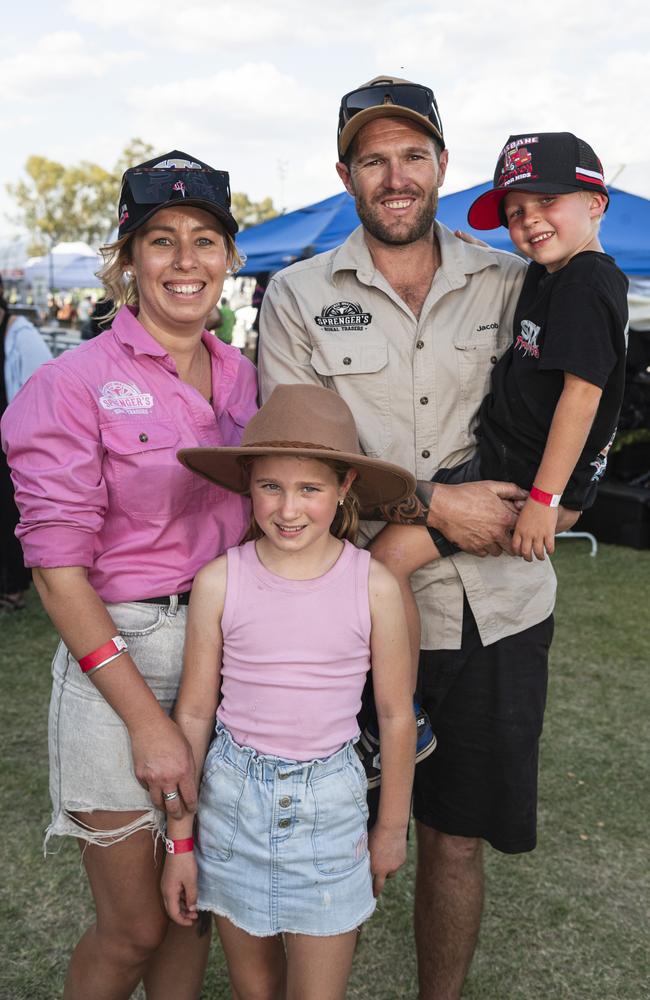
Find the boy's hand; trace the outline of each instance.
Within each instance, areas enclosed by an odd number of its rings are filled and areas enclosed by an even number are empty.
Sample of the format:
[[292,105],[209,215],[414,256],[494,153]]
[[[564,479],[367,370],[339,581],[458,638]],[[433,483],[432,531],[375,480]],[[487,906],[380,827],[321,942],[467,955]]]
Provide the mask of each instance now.
[[166,909],[170,918],[182,926],[191,926],[198,917],[196,905],[197,895],[197,869],[193,851],[177,855],[166,855],[161,882],[161,890]]
[[524,504],[513,532],[512,543],[512,551],[515,555],[519,555],[527,561],[532,562],[534,557],[540,560],[545,559],[545,553],[553,554],[555,546],[555,535],[558,516],[558,508],[548,507],[529,498]]
[[375,897],[379,896],[384,886],[386,879],[392,876],[405,862],[407,849],[406,842],[406,829],[384,829],[378,822],[369,833],[368,845],[370,854],[371,868],[371,873],[373,880],[373,893]]

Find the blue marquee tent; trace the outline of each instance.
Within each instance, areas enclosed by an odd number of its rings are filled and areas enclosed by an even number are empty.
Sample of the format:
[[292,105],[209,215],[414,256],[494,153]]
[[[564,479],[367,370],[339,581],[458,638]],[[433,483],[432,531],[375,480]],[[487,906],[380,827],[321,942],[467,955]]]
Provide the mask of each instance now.
[[[359,223],[353,199],[344,192],[314,204],[260,224],[245,231],[237,238],[237,245],[247,254],[246,268],[240,273],[244,275],[276,270],[305,257],[331,249],[340,244]],[[650,200],[610,187],[610,205],[601,227],[601,240],[605,250],[614,256],[620,268],[629,275],[650,275]],[[500,249],[513,250],[506,228],[485,232],[472,231],[467,222],[467,210],[476,197],[491,187],[489,182],[439,198],[438,219],[452,229],[462,229]]]

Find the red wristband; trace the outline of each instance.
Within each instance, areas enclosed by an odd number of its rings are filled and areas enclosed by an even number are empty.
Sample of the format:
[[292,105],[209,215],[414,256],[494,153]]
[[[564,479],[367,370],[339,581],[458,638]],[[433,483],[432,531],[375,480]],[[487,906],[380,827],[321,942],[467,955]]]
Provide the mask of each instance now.
[[111,658],[120,654],[128,648],[127,643],[121,635],[113,637],[113,638],[95,650],[80,658],[78,662],[82,672],[87,673],[106,661]]
[[194,838],[192,837],[176,840],[164,837],[164,842],[167,855],[168,854],[179,854],[193,851],[194,845]]
[[554,494],[543,491],[533,485],[530,491],[530,497],[537,502],[546,506],[554,508],[558,507],[560,504],[562,494]]

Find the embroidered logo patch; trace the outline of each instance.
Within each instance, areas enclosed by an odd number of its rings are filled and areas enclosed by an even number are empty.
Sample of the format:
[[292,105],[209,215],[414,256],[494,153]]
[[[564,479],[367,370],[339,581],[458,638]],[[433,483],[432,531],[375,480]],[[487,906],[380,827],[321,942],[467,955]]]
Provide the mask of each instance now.
[[341,301],[323,308],[320,315],[314,317],[316,323],[319,327],[331,330],[362,330],[372,322],[372,314],[363,311],[359,303]]
[[105,384],[100,391],[99,403],[103,409],[138,414],[151,410],[155,402],[151,393],[141,393],[136,385],[118,381],[110,381]]
[[528,320],[522,320],[521,325],[521,331],[516,340],[515,345],[515,349],[519,350],[526,356],[531,356],[538,359],[540,355],[540,350],[537,342],[540,331],[540,327]]

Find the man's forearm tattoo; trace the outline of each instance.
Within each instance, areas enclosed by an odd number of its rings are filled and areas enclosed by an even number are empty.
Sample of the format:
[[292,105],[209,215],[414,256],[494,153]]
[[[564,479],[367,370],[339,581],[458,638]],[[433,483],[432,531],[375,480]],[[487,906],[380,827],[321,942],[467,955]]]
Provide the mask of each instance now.
[[415,493],[397,503],[381,505],[373,508],[365,508],[361,509],[361,515],[364,520],[371,520],[408,525],[426,525],[431,498],[435,488],[435,483],[428,481],[417,481]]

